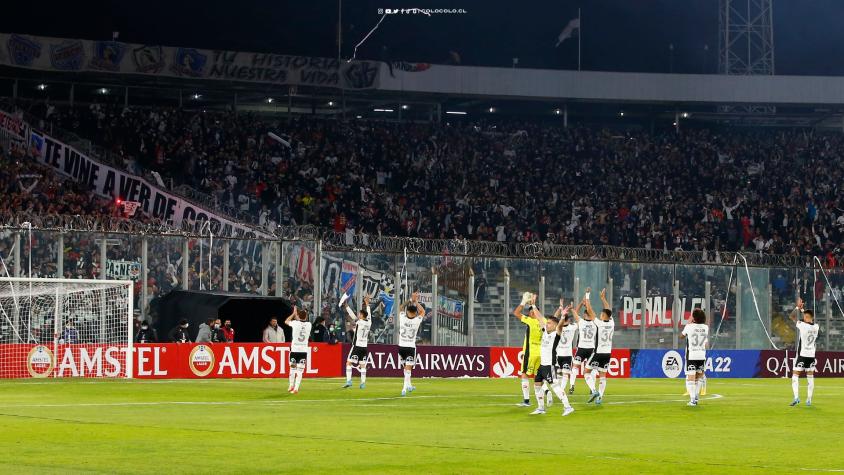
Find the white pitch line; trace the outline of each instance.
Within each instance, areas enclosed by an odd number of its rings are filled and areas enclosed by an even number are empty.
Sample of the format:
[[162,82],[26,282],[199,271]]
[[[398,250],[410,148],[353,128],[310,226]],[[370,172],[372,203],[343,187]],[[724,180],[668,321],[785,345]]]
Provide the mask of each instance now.
[[[365,401],[384,401],[430,399],[457,399],[470,397],[474,399],[486,397],[501,397],[506,395],[479,395],[469,396],[435,395],[418,395],[405,397],[400,396],[390,397],[343,399],[288,399],[257,401],[160,401],[138,402],[92,403],[46,404],[1,404],[0,408],[10,409],[19,408],[58,408],[81,407],[131,407],[177,405],[213,405],[217,406],[236,405],[281,405],[297,403],[317,403],[321,404],[348,403],[359,406],[378,407],[382,405],[362,404],[356,404]],[[636,404],[683,402],[688,399],[622,401],[610,401],[603,403],[607,405]],[[488,403],[479,405],[494,406],[515,406],[509,403]],[[723,395],[714,394],[702,400],[722,399]],[[579,405],[585,403],[574,402]],[[466,406],[462,404],[453,406]],[[435,404],[430,407],[437,407]]]

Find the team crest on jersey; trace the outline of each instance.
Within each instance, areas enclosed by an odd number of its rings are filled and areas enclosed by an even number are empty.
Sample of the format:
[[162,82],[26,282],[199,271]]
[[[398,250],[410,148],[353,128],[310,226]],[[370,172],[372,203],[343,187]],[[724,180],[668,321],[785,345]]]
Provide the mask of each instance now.
[[30,375],[34,378],[44,378],[49,376],[53,369],[55,360],[52,352],[47,346],[41,345],[37,345],[30,350],[27,359],[27,369]]
[[213,371],[215,364],[215,357],[210,348],[204,345],[198,345],[192,349],[189,355],[189,366],[194,375],[201,377],[207,376],[209,374]]
[[683,370],[683,360],[681,355],[676,351],[671,350],[665,353],[662,360],[662,370],[666,377],[671,378],[677,378]]

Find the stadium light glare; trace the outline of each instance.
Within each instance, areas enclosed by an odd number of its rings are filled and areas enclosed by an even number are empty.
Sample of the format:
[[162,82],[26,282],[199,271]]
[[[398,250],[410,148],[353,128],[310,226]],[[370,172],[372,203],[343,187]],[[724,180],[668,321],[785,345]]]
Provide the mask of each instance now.
[[561,110],[559,109],[555,109],[554,112],[556,115],[560,115],[561,114]]
[[192,99],[195,100],[197,100],[201,98],[202,96],[199,94],[196,93],[192,95]]
[[361,115],[357,115],[356,118],[357,119],[362,119],[362,116]]
[[99,89],[98,88],[98,93],[102,95],[106,95],[109,93],[109,89],[108,89],[104,87]]
[[620,111],[619,115],[620,117],[624,117],[625,114],[624,111]]
[[390,113],[395,111],[392,109],[388,109],[376,108],[372,110],[375,112],[381,112]]
[[489,113],[493,113],[497,111],[496,110],[495,107],[489,107],[488,111]]
[[677,122],[673,122],[672,124],[675,128],[677,126]]
[[467,115],[467,112],[463,111],[446,111],[446,114],[455,115]]
[[266,101],[269,105],[270,104],[274,102],[274,99],[271,97],[270,97],[266,99]]
[[681,115],[682,118],[687,118],[691,115],[687,112],[683,112]]
[[404,110],[406,110],[410,107],[406,104],[404,104],[400,107]]
[[334,101],[329,101],[328,104],[329,107],[333,107],[335,105]]
[[47,85],[43,83],[37,85],[37,89],[42,91],[47,89]]

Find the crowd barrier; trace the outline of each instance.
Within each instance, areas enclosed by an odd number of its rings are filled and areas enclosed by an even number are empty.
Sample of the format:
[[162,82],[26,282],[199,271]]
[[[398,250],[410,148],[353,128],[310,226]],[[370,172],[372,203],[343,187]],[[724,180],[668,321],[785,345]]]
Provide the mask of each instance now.
[[[136,344],[131,361],[133,377],[141,379],[279,378],[289,375],[289,344],[238,343],[230,344]],[[55,351],[46,345],[2,345],[3,353],[23,355],[7,367],[4,376],[14,378],[41,377],[115,377],[124,375],[126,360],[123,348],[115,345],[60,345]],[[456,377],[505,378],[517,376],[522,355],[522,348],[500,347],[419,346],[414,373],[416,377]],[[789,350],[712,350],[707,353],[706,374],[712,378],[785,377],[789,375],[795,353]],[[608,373],[611,378],[678,378],[684,375],[684,358],[682,350],[670,349],[652,350],[614,349]],[[343,375],[346,357],[350,350],[348,344],[312,344],[305,377],[339,377]],[[379,377],[401,377],[402,366],[396,345],[370,344],[368,375]],[[818,351],[816,377],[844,377],[844,352]]]

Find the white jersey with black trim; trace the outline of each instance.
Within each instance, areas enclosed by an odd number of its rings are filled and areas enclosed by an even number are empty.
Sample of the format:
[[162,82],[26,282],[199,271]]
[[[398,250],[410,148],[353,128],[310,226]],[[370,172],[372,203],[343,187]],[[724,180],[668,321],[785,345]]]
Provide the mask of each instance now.
[[611,354],[612,348],[615,322],[611,317],[607,322],[597,318],[593,321],[597,327],[597,343],[596,354]]
[[405,311],[399,312],[399,347],[416,348],[416,338],[418,330],[422,322],[423,317],[408,318]]
[[570,324],[562,327],[560,334],[560,338],[557,345],[556,352],[557,356],[572,356],[573,341],[577,331],[577,325]]
[[686,339],[686,361],[702,361],[706,359],[706,347],[708,343],[708,336],[709,328],[707,324],[689,323],[684,326],[682,333]]
[[814,358],[816,351],[816,342],[819,332],[819,325],[815,323],[810,324],[799,320],[796,323],[799,334],[797,352],[800,357]]
[[372,324],[370,319],[358,319],[355,323],[355,346],[365,348],[368,344],[368,338],[370,330]]
[[580,319],[577,324],[579,336],[578,341],[578,348],[589,349],[594,349],[596,344],[597,327],[594,320],[590,320]]
[[289,323],[292,330],[291,352],[308,352],[308,342],[312,326],[311,322],[298,320],[293,320]]
[[550,366],[554,364],[553,358],[554,348],[554,343],[556,339],[556,332],[554,331],[548,332],[544,326],[541,330],[540,364],[542,366]]

